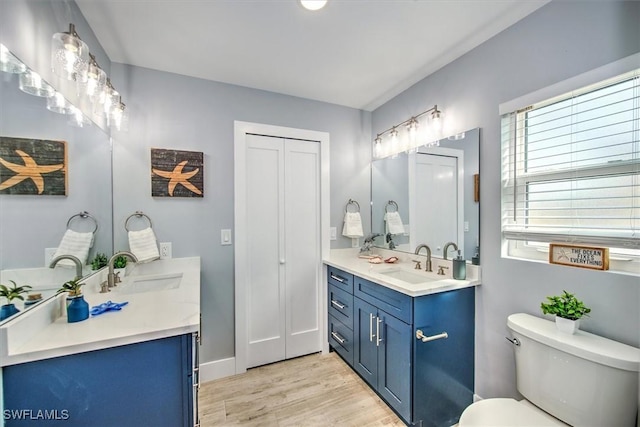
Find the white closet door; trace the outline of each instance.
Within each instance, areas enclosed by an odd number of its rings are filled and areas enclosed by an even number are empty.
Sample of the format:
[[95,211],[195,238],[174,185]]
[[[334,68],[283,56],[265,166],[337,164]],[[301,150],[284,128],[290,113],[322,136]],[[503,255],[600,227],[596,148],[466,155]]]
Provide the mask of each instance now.
[[247,276],[248,368],[285,359],[285,298],[283,253],[281,252],[284,236],[284,140],[270,137],[247,135],[246,169],[247,173],[246,189],[247,197],[247,233],[248,239]]
[[286,298],[286,358],[292,358],[321,350],[319,304],[320,262],[320,174],[319,143],[306,141],[287,140],[285,144],[285,222]]
[[320,263],[320,174],[319,143],[310,141],[301,141],[247,134],[247,208],[248,256],[247,289],[248,349],[247,368],[299,356],[321,350],[319,303]]
[[415,248],[419,244],[426,244],[431,248],[433,255],[441,256],[443,247],[448,241],[458,242],[458,187],[457,158],[419,153],[415,155],[414,173],[410,174],[410,200],[413,208],[410,213],[411,223],[411,246]]

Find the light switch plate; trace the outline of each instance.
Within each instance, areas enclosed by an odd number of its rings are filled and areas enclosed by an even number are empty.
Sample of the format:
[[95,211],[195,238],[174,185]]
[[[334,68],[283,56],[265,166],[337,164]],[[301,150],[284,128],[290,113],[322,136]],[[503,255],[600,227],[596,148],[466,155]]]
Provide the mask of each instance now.
[[231,245],[232,243],[231,229],[222,229],[221,232],[221,245]]
[[358,238],[352,238],[352,248],[355,248],[360,247],[360,239]]
[[337,231],[336,227],[330,227],[330,240],[336,240],[337,238]]

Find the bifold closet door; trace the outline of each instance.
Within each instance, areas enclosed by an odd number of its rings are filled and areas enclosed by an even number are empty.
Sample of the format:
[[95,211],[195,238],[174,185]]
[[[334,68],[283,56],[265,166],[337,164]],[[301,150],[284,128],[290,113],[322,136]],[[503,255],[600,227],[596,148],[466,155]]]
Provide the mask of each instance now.
[[247,220],[248,244],[247,301],[248,345],[247,368],[281,360],[320,350],[318,304],[320,232],[319,211],[319,143],[255,135],[247,135]]

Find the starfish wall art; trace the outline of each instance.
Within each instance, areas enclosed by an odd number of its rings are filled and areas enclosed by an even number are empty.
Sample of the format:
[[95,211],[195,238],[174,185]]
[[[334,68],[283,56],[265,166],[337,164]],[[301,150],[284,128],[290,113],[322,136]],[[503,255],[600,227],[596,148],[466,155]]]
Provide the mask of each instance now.
[[153,148],[151,150],[151,168],[152,196],[157,197],[203,197],[204,193],[203,186],[203,152],[198,152]]
[[0,137],[0,194],[25,195],[67,195],[67,154],[65,141],[59,141],[19,138],[6,137]]

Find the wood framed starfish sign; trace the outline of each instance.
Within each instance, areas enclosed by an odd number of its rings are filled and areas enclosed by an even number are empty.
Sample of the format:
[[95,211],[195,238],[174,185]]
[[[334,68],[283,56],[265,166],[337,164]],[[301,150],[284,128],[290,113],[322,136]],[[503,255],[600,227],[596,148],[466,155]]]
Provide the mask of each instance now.
[[67,195],[67,153],[65,141],[58,141],[7,137],[1,136],[0,141],[0,194],[25,195]]
[[152,197],[203,197],[204,193],[203,184],[203,152],[198,152],[153,148],[151,150],[151,170],[152,192]]

